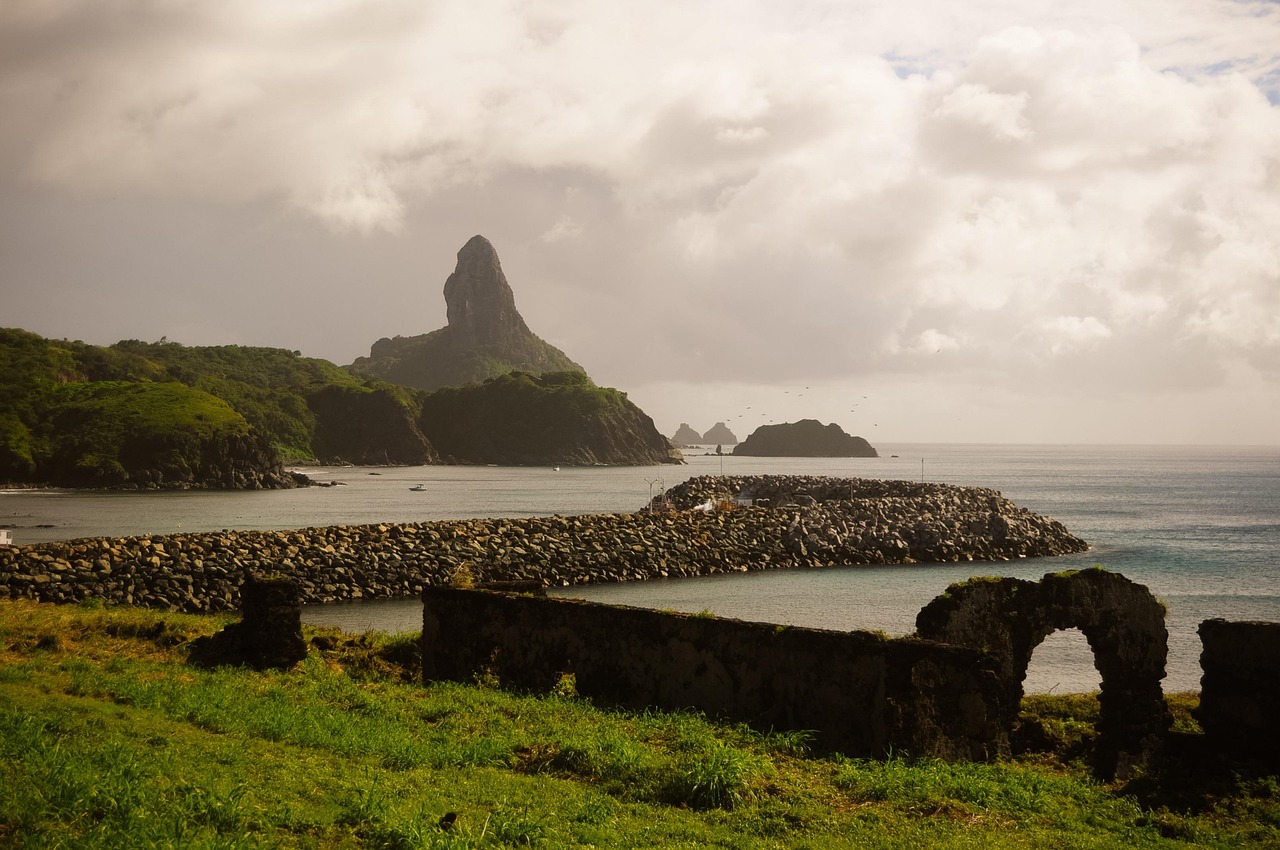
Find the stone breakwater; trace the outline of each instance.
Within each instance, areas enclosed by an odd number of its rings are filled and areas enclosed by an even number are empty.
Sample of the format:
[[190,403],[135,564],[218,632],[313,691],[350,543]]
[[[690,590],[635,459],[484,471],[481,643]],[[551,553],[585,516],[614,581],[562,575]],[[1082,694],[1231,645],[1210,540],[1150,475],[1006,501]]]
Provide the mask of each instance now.
[[[765,569],[971,560],[989,561],[1083,551],[1088,546],[1058,523],[1020,508],[991,490],[914,483],[784,476],[698,477],[666,492],[669,509],[634,513],[320,527],[285,531],[229,531],[126,538],[89,538],[0,549],[0,596],[67,603],[96,597],[114,603],[190,612],[230,611],[239,607],[239,586],[248,571],[277,573],[298,579],[303,603],[412,597],[423,587],[462,582],[535,581],[551,587]],[[708,501],[721,503],[713,511],[691,509]]]

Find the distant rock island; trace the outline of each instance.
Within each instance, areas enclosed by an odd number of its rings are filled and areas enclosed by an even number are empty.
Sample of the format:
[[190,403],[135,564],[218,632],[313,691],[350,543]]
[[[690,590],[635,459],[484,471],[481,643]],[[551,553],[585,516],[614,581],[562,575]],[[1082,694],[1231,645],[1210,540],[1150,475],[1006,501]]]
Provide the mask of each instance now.
[[503,272],[496,250],[486,238],[477,234],[458,251],[456,268],[444,284],[448,326],[423,335],[380,339],[372,345],[369,357],[359,358],[348,367],[353,373],[431,392],[443,387],[462,386],[516,371],[538,374],[569,371],[586,373],[584,369],[559,350],[532,333],[516,308],[513,292]]
[[691,428],[688,423],[681,423],[680,427],[671,438],[672,443],[677,446],[710,445],[733,445],[738,443],[738,439],[728,428],[724,422],[718,422],[704,434],[700,434]]
[[760,426],[732,451],[734,455],[762,457],[878,457],[878,453],[864,438],[849,435],[838,425],[834,423],[824,426],[815,419],[806,419],[799,422]]
[[700,445],[702,442],[702,435],[692,429],[688,423],[682,423],[671,438],[671,442],[677,446],[687,446]]
[[730,445],[735,445],[739,442],[737,438],[728,428],[724,422],[718,422],[702,436],[702,440],[705,444]]

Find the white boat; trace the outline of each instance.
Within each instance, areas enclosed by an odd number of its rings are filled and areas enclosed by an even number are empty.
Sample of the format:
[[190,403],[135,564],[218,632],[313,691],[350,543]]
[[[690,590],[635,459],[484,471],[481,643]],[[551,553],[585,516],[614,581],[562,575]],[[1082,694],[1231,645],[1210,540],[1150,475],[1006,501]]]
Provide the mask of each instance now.
[[423,492],[427,490],[424,484],[419,484],[409,488],[410,492]]

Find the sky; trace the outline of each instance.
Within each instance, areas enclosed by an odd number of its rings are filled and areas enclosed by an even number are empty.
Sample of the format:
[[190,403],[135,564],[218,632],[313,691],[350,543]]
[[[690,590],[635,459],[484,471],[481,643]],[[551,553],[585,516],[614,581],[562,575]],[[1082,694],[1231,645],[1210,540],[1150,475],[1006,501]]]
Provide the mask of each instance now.
[[700,432],[723,420],[741,439],[761,424],[815,418],[882,445],[922,442],[1280,445],[1280,3],[1260,0],[997,0],[580,2],[576,0],[3,0],[0,4],[0,325],[102,345],[125,339],[276,346],[347,365],[382,337],[423,334],[446,324],[442,287],[464,242],[478,233],[492,241],[529,327],[584,366],[597,383],[622,389],[669,435],[684,421]]

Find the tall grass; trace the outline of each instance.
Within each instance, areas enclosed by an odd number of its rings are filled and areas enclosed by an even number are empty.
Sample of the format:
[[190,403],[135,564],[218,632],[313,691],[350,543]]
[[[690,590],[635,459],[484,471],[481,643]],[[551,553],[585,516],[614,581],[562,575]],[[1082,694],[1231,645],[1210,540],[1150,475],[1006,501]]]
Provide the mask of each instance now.
[[201,670],[183,664],[182,640],[219,627],[217,621],[114,609],[84,610],[0,602],[0,846],[493,848],[500,847],[975,847],[1174,847],[1280,843],[1280,790],[1274,777],[1241,779],[1222,792],[1181,808],[1100,785],[1085,772],[1057,763],[954,764],[898,758],[874,761],[808,755],[808,736],[716,724],[695,713],[609,711],[572,695],[523,696],[484,686],[404,683],[402,661],[414,654],[402,638],[330,641],[339,650],[313,653],[293,671]]

